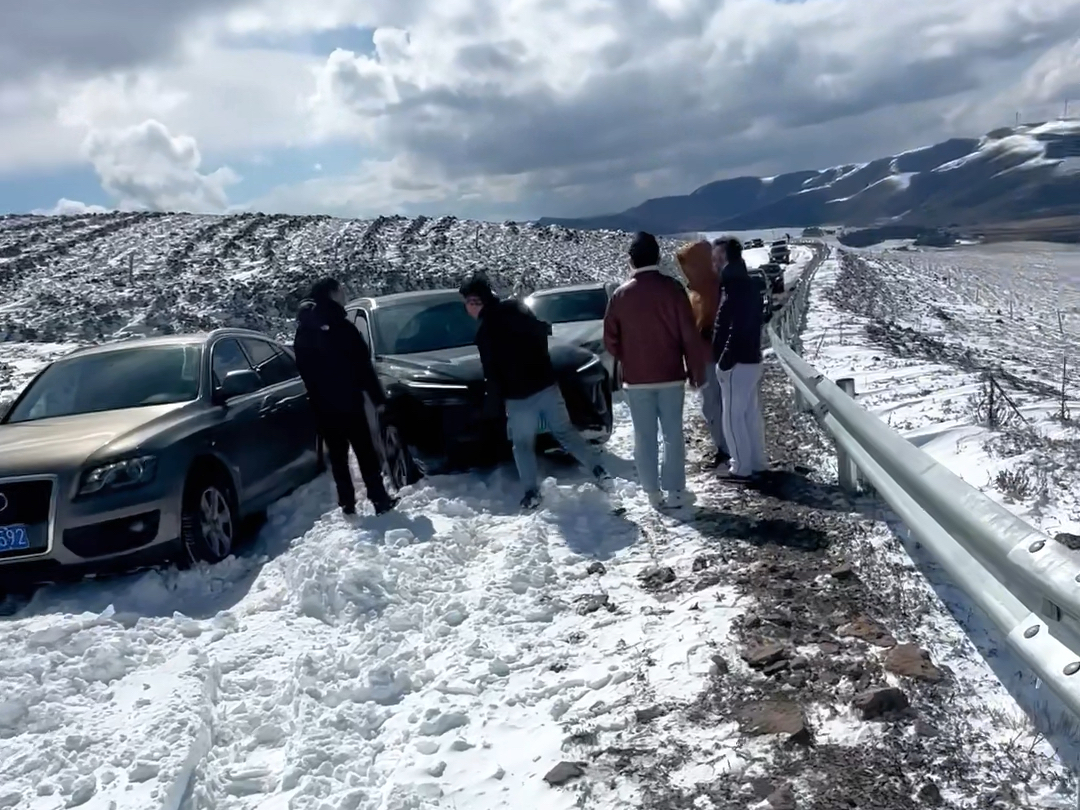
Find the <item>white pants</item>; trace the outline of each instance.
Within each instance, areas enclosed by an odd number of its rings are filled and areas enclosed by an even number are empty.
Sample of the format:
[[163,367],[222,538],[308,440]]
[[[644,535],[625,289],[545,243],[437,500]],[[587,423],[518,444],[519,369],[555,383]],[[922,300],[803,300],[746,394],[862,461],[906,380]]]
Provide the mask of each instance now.
[[762,372],[762,364],[736,364],[733,368],[726,371],[717,368],[717,375],[721,389],[723,429],[731,457],[730,470],[733,475],[746,476],[769,469],[765,451],[764,432],[759,391]]

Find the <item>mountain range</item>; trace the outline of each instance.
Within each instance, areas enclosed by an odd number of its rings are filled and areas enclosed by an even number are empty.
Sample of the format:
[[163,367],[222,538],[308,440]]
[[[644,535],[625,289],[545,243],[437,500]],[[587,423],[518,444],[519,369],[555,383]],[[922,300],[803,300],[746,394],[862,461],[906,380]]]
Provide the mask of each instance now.
[[999,129],[979,138],[959,138],[865,163],[794,172],[767,178],[745,176],[711,182],[686,195],[655,198],[620,213],[580,218],[541,218],[539,225],[555,224],[580,229],[644,230],[661,234],[727,230],[740,231],[774,227],[906,225],[924,227],[960,227],[1080,215],[1080,120],[1060,120]]

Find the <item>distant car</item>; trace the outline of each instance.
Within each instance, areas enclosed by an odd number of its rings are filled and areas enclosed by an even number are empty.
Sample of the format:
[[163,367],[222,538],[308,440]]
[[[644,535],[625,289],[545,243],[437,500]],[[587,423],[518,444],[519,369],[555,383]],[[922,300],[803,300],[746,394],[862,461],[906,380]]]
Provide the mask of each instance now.
[[774,262],[770,262],[760,267],[770,282],[771,290],[774,295],[782,295],[785,291],[785,272],[783,266]]
[[780,263],[785,264],[790,263],[790,249],[786,243],[776,244],[770,247],[769,260],[773,263]]
[[765,246],[763,240],[759,238],[755,238],[748,241],[746,247],[750,249],[762,248]]
[[587,284],[540,290],[527,297],[524,302],[540,319],[552,325],[554,338],[583,347],[599,356],[612,379],[612,387],[617,390],[621,387],[621,375],[619,365],[604,347],[603,334],[603,320],[610,297],[618,286],[616,282],[600,283]]
[[259,333],[229,329],[203,335],[150,338],[80,350],[46,366],[26,387],[0,419],[0,578],[17,571],[45,579],[64,570],[134,567],[162,561],[178,551],[182,558],[216,562],[232,554],[241,521],[319,474],[321,458],[306,392],[290,351]]
[[[432,463],[465,468],[494,454],[503,454],[509,450],[505,413],[489,413],[485,408],[485,384],[478,350],[474,343],[478,323],[470,317],[456,289],[412,292],[360,299],[347,304],[348,315],[371,347],[376,369],[390,399],[386,414],[387,430],[391,432],[390,443],[410,448]],[[551,338],[550,353],[571,420],[590,442],[603,443],[610,438],[613,426],[611,378],[597,355],[581,347]],[[555,446],[545,424],[538,426],[540,448]]]

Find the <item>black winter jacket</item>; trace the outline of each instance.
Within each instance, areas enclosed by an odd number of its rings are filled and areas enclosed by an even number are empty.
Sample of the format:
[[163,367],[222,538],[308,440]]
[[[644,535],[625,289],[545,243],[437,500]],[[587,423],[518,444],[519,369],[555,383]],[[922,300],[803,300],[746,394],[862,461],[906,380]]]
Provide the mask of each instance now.
[[713,358],[720,369],[726,371],[738,364],[757,364],[762,362],[761,336],[763,325],[763,306],[760,288],[750,275],[744,263],[740,261],[727,264],[720,276],[721,300],[717,313],[712,340]]
[[375,371],[367,343],[354,325],[348,321],[344,308],[332,301],[318,302],[307,300],[301,304],[297,319],[298,324],[294,344],[294,350],[298,367],[317,417],[364,413],[364,394],[368,395],[376,406],[385,404],[386,397]]
[[549,324],[540,320],[517,300],[493,300],[483,307],[475,341],[479,351],[489,395],[506,400],[524,399],[556,384],[557,379],[549,353],[548,338],[552,330]]

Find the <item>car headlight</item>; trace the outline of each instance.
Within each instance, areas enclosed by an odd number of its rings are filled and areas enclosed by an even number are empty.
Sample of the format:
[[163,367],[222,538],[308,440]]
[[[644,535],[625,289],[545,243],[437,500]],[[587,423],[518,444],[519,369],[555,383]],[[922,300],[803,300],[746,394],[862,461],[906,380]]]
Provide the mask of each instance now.
[[581,373],[595,367],[601,363],[600,358],[594,356],[589,360],[578,368],[577,369],[577,373]]
[[124,489],[143,485],[152,482],[156,473],[156,458],[151,455],[100,465],[83,473],[78,494],[82,496],[95,494],[109,490]]

